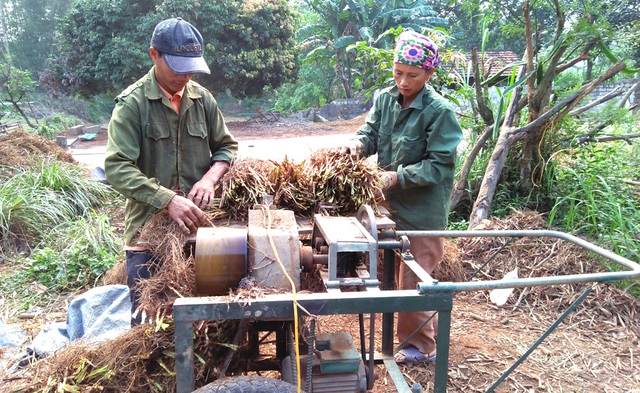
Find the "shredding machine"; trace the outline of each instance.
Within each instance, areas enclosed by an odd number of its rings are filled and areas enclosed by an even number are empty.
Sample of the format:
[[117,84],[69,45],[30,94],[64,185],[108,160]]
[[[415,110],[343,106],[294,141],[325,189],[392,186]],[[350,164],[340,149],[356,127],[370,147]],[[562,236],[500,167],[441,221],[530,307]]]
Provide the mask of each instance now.
[[[265,205],[249,211],[247,227],[238,228],[228,227],[199,228],[192,247],[195,251],[196,291],[207,298],[191,298],[199,303],[185,319],[192,320],[247,319],[251,321],[247,334],[249,348],[248,371],[280,370],[283,379],[295,385],[298,371],[306,392],[323,392],[360,393],[372,388],[375,379],[374,362],[392,361],[393,329],[393,313],[387,313],[383,321],[385,355],[374,354],[375,313],[444,308],[439,296],[437,304],[416,306],[416,298],[405,294],[399,299],[381,296],[383,289],[393,289],[393,262],[384,272],[378,272],[379,250],[387,250],[387,260],[392,261],[396,252],[417,266],[408,252],[409,244],[407,237],[395,237],[395,222],[382,215],[376,216],[371,206],[362,206],[354,217],[340,217],[317,214],[310,225],[300,226],[292,211],[268,209]],[[223,299],[230,289],[245,285],[274,288],[283,294],[267,296],[263,299],[281,299],[279,304],[262,305],[253,311],[251,305],[240,306]],[[315,320],[308,314],[359,314],[360,337],[352,337],[348,332],[326,332],[315,335]],[[324,286],[318,293],[301,292],[301,273],[306,271],[320,272]],[[183,371],[178,363],[178,391],[191,391],[193,384],[193,371],[187,360]],[[265,356],[260,350],[261,335],[276,333],[276,356]],[[294,297],[301,310],[298,319],[301,323],[297,355],[294,349]],[[175,310],[177,347],[181,345],[179,327],[182,307]],[[262,304],[261,299],[254,299],[250,304]],[[192,357],[192,348],[188,346],[187,357]],[[215,310],[205,303],[216,302]],[[369,314],[368,324],[364,323],[365,314]],[[187,332],[182,337],[189,341]],[[191,332],[188,321],[185,328]]]
[[[421,392],[419,384],[409,385],[394,359],[394,314],[398,312],[438,311],[434,392],[446,392],[451,318],[455,292],[583,283],[607,283],[640,278],[640,265],[570,234],[548,230],[400,231],[395,228],[395,223],[384,216],[377,216],[369,206],[362,206],[355,217],[337,217],[316,215],[309,226],[298,225],[292,211],[272,210],[265,204],[249,212],[248,226],[241,228],[200,228],[194,243],[197,291],[203,296],[177,299],[173,307],[175,334],[177,393],[185,393],[194,391],[193,322],[205,320],[248,320],[246,335],[249,350],[246,359],[246,371],[279,370],[284,381],[276,381],[309,393],[331,392],[360,393],[372,389],[375,379],[375,364],[383,364],[398,393]],[[605,272],[568,274],[557,276],[459,282],[437,282],[418,265],[409,251],[409,238],[414,236],[451,237],[501,237],[511,239],[529,237],[552,237],[574,244],[624,268]],[[359,336],[353,337],[345,331],[315,333],[316,315],[358,314]],[[487,391],[492,391],[504,381],[544,339],[584,300],[595,285],[590,285],[541,336]],[[225,296],[230,288],[241,286],[247,281],[258,286],[280,289],[277,293],[241,302]],[[419,277],[416,290],[395,290],[394,276],[397,255]],[[314,292],[300,291],[301,273],[317,267],[322,276],[323,288]],[[275,334],[275,350],[267,357],[263,352],[263,338]],[[376,315],[381,315],[380,352],[374,350],[376,342]],[[481,267],[493,260],[492,255]]]

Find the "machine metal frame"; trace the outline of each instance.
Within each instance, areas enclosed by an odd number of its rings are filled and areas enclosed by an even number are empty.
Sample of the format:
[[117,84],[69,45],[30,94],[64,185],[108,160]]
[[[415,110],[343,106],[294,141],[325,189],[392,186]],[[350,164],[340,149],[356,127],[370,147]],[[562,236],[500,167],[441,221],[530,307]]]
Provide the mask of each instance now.
[[[549,277],[521,278],[513,280],[491,280],[468,282],[438,282],[423,270],[406,251],[402,253],[402,260],[417,274],[421,281],[416,290],[369,290],[354,292],[330,291],[326,293],[298,294],[296,300],[298,305],[313,315],[360,314],[361,322],[363,314],[371,314],[370,337],[373,333],[374,314],[382,312],[382,354],[373,353],[373,339],[369,349],[362,348],[362,356],[372,375],[373,363],[384,363],[399,393],[421,392],[420,386],[409,387],[393,357],[394,317],[395,312],[437,311],[439,316],[434,392],[446,392],[449,351],[451,316],[454,294],[463,291],[486,290],[501,288],[518,288],[576,283],[606,283],[614,281],[640,278],[640,265],[636,263],[584,240],[563,232],[534,230],[464,231],[397,231],[381,229],[375,237],[378,249],[384,249],[383,284],[393,282],[395,249],[406,250],[407,238],[415,236],[444,237],[448,238],[465,237],[504,237],[511,238],[534,237],[554,237],[573,243],[629,270],[624,271],[601,273],[577,274]],[[239,304],[222,297],[201,297],[176,299],[173,308],[175,331],[177,392],[185,393],[194,391],[193,321],[205,320],[249,319],[254,320],[282,320],[293,316],[293,294],[277,294],[254,300],[249,304]],[[531,347],[528,351],[486,391],[492,391],[551,333],[570,312],[585,299],[589,291],[585,291]],[[373,384],[373,377],[367,381],[369,389]],[[369,222],[368,229],[375,229],[375,225]]]

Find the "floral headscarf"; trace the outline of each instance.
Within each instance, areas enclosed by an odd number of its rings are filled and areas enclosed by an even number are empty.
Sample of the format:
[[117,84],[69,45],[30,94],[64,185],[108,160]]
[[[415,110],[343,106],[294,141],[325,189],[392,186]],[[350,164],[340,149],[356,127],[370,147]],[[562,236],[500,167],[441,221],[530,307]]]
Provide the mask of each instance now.
[[430,39],[423,35],[412,31],[404,31],[399,35],[394,52],[394,62],[405,64],[422,68],[426,70],[438,67],[440,60],[438,48]]

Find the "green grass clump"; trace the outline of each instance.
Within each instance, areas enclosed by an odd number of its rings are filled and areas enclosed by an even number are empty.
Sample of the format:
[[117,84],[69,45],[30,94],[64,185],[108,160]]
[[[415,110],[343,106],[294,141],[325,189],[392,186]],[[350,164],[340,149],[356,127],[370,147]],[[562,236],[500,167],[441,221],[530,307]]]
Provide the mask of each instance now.
[[31,168],[11,168],[12,177],[0,179],[0,302],[10,315],[21,309],[28,310],[33,306],[44,307],[61,293],[66,293],[95,285],[103,274],[115,264],[120,256],[121,246],[120,236],[112,227],[108,216],[100,211],[116,200],[117,194],[110,188],[92,178],[87,170],[72,164],[51,160],[46,160]]
[[[627,146],[621,143],[579,149],[566,156],[556,170],[556,181],[550,186],[557,196],[555,204],[549,215],[550,224],[562,228],[568,232],[584,235],[597,244],[635,262],[640,262],[640,201],[638,190],[637,160],[640,152],[638,146]],[[640,297],[640,287],[638,281],[630,283],[623,282],[619,284],[636,297]],[[617,269],[616,265],[607,267],[611,269]]]
[[111,197],[113,191],[91,177],[85,168],[51,159],[42,161],[36,169],[12,168],[13,176],[7,179],[0,179],[0,251],[10,253],[13,247],[19,246],[23,248],[31,249],[53,228],[67,221],[73,221],[95,208]]

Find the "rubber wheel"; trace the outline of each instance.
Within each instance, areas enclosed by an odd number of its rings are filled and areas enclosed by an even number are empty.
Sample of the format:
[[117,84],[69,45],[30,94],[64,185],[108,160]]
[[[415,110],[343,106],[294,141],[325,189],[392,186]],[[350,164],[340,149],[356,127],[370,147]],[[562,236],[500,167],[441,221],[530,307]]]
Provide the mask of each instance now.
[[194,391],[193,393],[293,393],[297,392],[297,387],[280,379],[269,378],[260,376],[238,376],[236,377],[227,377],[217,380]]

